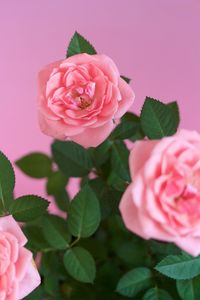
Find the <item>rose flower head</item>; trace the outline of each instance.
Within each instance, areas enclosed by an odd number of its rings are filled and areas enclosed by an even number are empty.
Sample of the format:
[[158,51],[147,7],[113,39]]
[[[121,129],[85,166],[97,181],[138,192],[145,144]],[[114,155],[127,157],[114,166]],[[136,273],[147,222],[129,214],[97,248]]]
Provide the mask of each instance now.
[[120,210],[125,224],[128,229],[145,239],[155,239],[168,242],[172,242],[191,255],[195,256],[200,254],[200,135],[194,131],[181,130],[173,136],[164,138],[160,140],[146,140],[136,142],[130,155],[129,164],[132,181],[122,197],[120,205]]
[[0,217],[0,300],[19,300],[24,298],[36,288],[40,283],[40,277],[38,272],[34,264],[33,260],[32,253],[23,246],[28,242],[17,222],[11,216]]
[[114,128],[116,122],[123,116],[133,103],[134,98],[134,94],[130,86],[121,78],[118,70],[114,62],[107,55],[89,55],[84,53],[72,56],[64,60],[58,61],[47,66],[39,73],[39,103],[38,107],[39,113],[39,122],[42,132],[59,140],[71,140],[85,147],[95,147],[102,143],[109,135]]

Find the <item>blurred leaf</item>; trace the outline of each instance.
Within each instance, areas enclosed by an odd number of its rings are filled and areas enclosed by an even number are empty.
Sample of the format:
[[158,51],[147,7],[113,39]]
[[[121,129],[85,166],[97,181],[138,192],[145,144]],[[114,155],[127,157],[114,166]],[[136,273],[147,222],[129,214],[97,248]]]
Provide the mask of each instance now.
[[70,204],[70,201],[69,196],[66,190],[63,190],[63,191],[55,195],[55,201],[59,209],[65,212],[67,212],[69,208]]
[[55,141],[52,145],[52,152],[54,161],[56,162],[59,168],[63,173],[65,176],[70,177],[81,177],[87,174],[88,174],[92,167],[92,162],[90,157],[89,154],[86,149],[85,149],[79,145],[73,142],[69,142]]
[[51,215],[47,215],[46,217],[45,215],[44,221],[43,232],[45,237],[49,244],[49,245],[55,249],[66,249],[67,246],[70,241],[70,235],[67,228],[67,222],[63,219],[57,216]]
[[86,250],[82,248],[78,247],[74,247],[66,252],[64,256],[64,264],[66,269],[71,276],[77,280],[87,283],[93,283],[94,280],[96,275],[96,271],[95,262],[93,258],[90,253]]
[[85,185],[81,190],[75,197],[73,200],[70,204],[67,221],[68,223],[68,227],[72,235],[78,237],[88,237],[92,235],[97,229],[100,223],[100,219],[101,219],[99,203],[97,198],[95,194],[91,188],[87,185]]
[[124,192],[127,186],[127,182],[126,182],[119,177],[115,172],[111,172],[107,180],[108,185],[112,186],[115,189],[119,191],[120,191]]
[[75,32],[72,38],[68,47],[66,57],[69,57],[77,54],[84,53],[91,54],[89,55],[95,54],[97,53],[93,46],[81,35],[77,32]]
[[192,279],[188,280],[183,280],[177,281],[177,289],[180,296],[182,300],[199,300],[200,298],[200,276],[197,276]]
[[46,212],[47,208],[48,208],[49,202],[42,198],[38,196],[34,195],[27,195],[18,198],[10,204],[9,211],[17,221],[24,222],[32,221],[33,220],[37,218]]
[[50,295],[56,297],[57,300],[59,298],[57,298],[60,294],[60,290],[58,278],[53,275],[53,272],[47,276],[44,277],[44,290]]
[[61,172],[57,171],[53,173],[48,177],[48,179],[46,187],[48,195],[57,195],[61,193],[65,188],[67,184],[68,180]]
[[147,261],[148,254],[148,250],[145,242],[142,240],[135,241],[131,240],[130,241],[128,240],[122,242],[122,238],[119,244],[120,245],[116,245],[115,249],[118,256],[120,258],[130,266],[134,267],[138,267],[145,264],[146,259]]
[[34,178],[43,178],[47,177],[51,174],[52,170],[52,160],[45,154],[39,152],[35,152],[28,155],[27,155],[16,161],[16,165],[27,175]]
[[[146,98],[141,113],[141,125],[144,132],[150,139],[159,139],[163,137],[172,135],[176,133],[179,122],[179,113],[175,111],[172,107],[157,100],[147,97]],[[174,103],[173,106],[174,108]]]
[[13,168],[10,162],[5,155],[1,152],[0,153],[0,214],[1,214],[7,210],[9,206],[13,199],[13,192],[15,184],[15,176]]
[[49,249],[49,245],[44,236],[42,231],[42,227],[39,226],[29,225],[22,228],[28,240],[28,243],[26,244],[26,248],[30,249],[32,252],[36,252],[45,251],[48,249]]
[[200,274],[200,257],[192,257],[188,255],[184,254],[180,255],[170,255],[163,259],[160,263],[156,265],[155,269],[164,275],[174,279],[182,280],[186,279],[190,279]]
[[32,300],[45,299],[43,298],[44,294],[43,287],[39,286],[41,287],[39,287],[32,292],[31,294],[24,298],[24,300]]
[[156,288],[152,288],[146,292],[143,298],[143,300],[173,300],[169,293],[166,291],[162,289],[158,289],[156,286]]
[[120,280],[117,287],[117,292],[122,295],[129,297],[133,297],[139,293],[141,291],[146,289],[152,285],[152,274],[150,270],[146,268],[144,268],[140,267],[142,268],[137,268],[130,271],[123,276]]

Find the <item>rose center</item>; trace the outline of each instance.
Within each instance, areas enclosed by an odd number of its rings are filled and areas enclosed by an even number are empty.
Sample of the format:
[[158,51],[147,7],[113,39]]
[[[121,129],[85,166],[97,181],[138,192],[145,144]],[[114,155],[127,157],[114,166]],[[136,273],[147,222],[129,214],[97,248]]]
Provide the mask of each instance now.
[[69,93],[67,93],[67,97],[70,97],[73,103],[82,110],[85,109],[91,105],[93,101],[93,97],[95,92],[95,83],[93,82],[89,82],[84,86],[76,87],[72,89],[71,89]]

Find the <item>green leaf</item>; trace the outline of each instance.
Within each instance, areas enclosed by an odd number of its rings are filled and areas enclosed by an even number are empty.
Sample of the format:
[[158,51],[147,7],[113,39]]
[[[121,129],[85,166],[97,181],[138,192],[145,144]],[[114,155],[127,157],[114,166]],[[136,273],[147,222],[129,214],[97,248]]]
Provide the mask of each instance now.
[[127,81],[125,82],[129,84],[131,80],[131,79],[125,76],[121,75],[120,77],[125,81]]
[[17,221],[24,222],[32,221],[40,216],[45,213],[47,208],[48,208],[49,202],[42,198],[38,196],[32,195],[27,195],[18,198],[10,204],[9,211]]
[[142,268],[137,268],[130,271],[123,276],[120,280],[117,287],[117,292],[122,295],[129,297],[133,297],[143,290],[144,290],[151,286],[152,284],[152,275],[151,271],[147,268],[146,268],[140,267]]
[[91,188],[87,185],[85,185],[81,190],[75,197],[73,201],[71,203],[69,209],[67,221],[69,230],[72,235],[78,237],[88,237],[92,235],[97,229],[100,223],[101,216],[100,213],[100,208],[98,200],[95,194]]
[[58,278],[54,276],[54,274],[50,273],[52,274],[48,274],[48,276],[45,276],[43,281],[44,283],[44,290],[50,295],[56,298],[57,300],[59,295],[60,295],[60,291],[59,282]]
[[[172,135],[176,133],[179,122],[179,116],[178,112],[175,112],[175,109],[172,109],[172,105],[170,106],[159,101],[148,97],[146,97],[141,113],[141,125],[144,132],[147,136],[148,138],[153,139],[159,139],[163,137]],[[174,103],[173,106],[174,108]]]
[[56,141],[52,144],[52,152],[54,161],[56,162],[59,168],[64,174],[65,176],[70,177],[81,177],[87,174],[88,174],[92,167],[92,162],[89,154],[86,149],[85,149],[79,145],[73,142],[67,141],[68,142]]
[[106,184],[105,183],[100,177],[94,179],[89,181],[89,184],[99,201],[101,212],[101,216],[102,220],[108,217],[109,215],[118,213],[118,208],[119,202],[122,196],[121,192],[118,191],[113,189]]
[[59,195],[65,188],[67,184],[68,180],[61,172],[57,171],[53,173],[48,177],[48,179],[47,183],[46,188],[48,195]]
[[89,151],[92,157],[94,165],[97,167],[99,167],[106,162],[110,155],[110,150],[112,145],[112,141],[108,140],[106,140],[99,146],[95,148],[89,148],[88,152]]
[[64,256],[64,264],[66,269],[71,276],[77,280],[82,282],[89,283],[93,283],[96,275],[96,271],[95,262],[93,258],[90,253],[86,250],[80,247],[74,247],[66,252]]
[[144,138],[144,134],[141,128],[140,119],[137,115],[130,113],[126,113],[121,122],[115,129],[112,133],[110,137],[112,139],[118,139],[120,140],[129,139],[133,141],[138,140],[140,140]]
[[67,50],[67,54],[66,57],[69,57],[77,54],[84,53],[90,54],[92,55],[97,53],[94,47],[81,35],[77,32],[75,32],[71,40]]
[[166,291],[162,289],[154,288],[152,288],[146,292],[143,298],[143,300],[173,300],[169,293]]
[[56,204],[60,210],[65,211],[63,212],[67,212],[69,208],[70,203],[70,199],[68,194],[66,190],[61,191],[60,193],[56,194],[54,199],[55,199]]
[[70,240],[70,236],[68,232],[67,225],[66,221],[63,219],[57,216],[52,215],[48,215],[44,217],[43,231],[44,235],[50,246],[54,248],[55,249],[66,249]]
[[127,185],[127,183],[118,176],[115,172],[111,172],[107,180],[108,185],[112,186],[115,189],[119,191],[123,191],[122,192],[126,189]]
[[125,144],[121,141],[116,141],[112,146],[111,163],[113,171],[117,176],[121,178],[125,181],[129,182],[130,180],[129,168],[128,163],[129,152]]
[[182,280],[186,279],[190,279],[200,274],[200,257],[195,258],[185,254],[181,254],[183,255],[170,255],[163,259],[160,263],[156,265],[155,269],[164,275],[174,279]]
[[16,165],[27,175],[33,178],[43,178],[47,177],[51,174],[52,170],[52,160],[45,154],[39,152],[35,152],[28,155],[27,155],[16,161]]
[[28,240],[28,243],[26,244],[26,248],[30,249],[31,251],[36,253],[41,251],[45,251],[45,250],[50,248],[49,245],[49,244],[46,240],[43,233],[42,228],[41,226],[37,226],[29,225],[22,228]]
[[7,211],[8,207],[13,199],[13,192],[15,184],[15,176],[13,168],[10,162],[5,155],[1,152],[0,153],[0,214],[1,214],[6,211]]
[[182,300],[199,300],[200,298],[200,276],[198,276],[190,280],[183,280],[177,281],[177,288],[179,295],[180,296]]

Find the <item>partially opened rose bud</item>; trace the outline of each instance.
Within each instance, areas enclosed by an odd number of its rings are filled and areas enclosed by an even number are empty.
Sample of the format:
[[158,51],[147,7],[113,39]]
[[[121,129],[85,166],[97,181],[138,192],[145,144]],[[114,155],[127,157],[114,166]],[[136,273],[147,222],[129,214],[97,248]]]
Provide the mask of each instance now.
[[23,246],[28,242],[17,222],[11,216],[0,217],[0,300],[19,300],[24,298],[36,288],[40,283],[40,277],[33,260],[32,253]]
[[168,242],[173,242],[182,249],[195,256],[200,254],[200,136],[196,131],[181,130],[176,135],[158,140],[149,140],[136,142],[130,156],[129,163],[132,181],[123,196],[120,205],[121,214],[127,228],[145,239],[155,239]]
[[39,121],[41,129],[44,133],[57,139],[64,140],[71,140],[85,147],[96,147],[107,138],[116,125],[116,122],[125,114],[132,104],[134,99],[134,94],[130,86],[122,79],[116,66],[112,60],[107,55],[97,55],[79,54],[70,57],[64,60],[53,63],[45,67],[39,74]]

